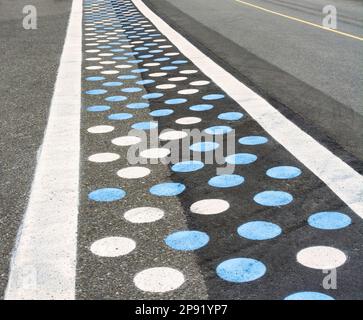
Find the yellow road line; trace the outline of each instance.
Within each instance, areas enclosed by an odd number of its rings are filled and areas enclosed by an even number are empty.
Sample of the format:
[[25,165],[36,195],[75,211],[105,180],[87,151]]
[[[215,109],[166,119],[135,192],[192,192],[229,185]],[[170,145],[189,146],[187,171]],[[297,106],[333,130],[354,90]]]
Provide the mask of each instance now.
[[273,14],[289,19],[295,21],[321,29],[328,31],[333,32],[340,35],[352,38],[358,40],[362,41],[363,39],[362,37],[357,36],[347,33],[343,32],[333,29],[322,26],[314,23],[297,18],[287,15],[274,11],[255,5],[244,1],[238,0],[234,0],[237,2],[241,4],[245,5]]

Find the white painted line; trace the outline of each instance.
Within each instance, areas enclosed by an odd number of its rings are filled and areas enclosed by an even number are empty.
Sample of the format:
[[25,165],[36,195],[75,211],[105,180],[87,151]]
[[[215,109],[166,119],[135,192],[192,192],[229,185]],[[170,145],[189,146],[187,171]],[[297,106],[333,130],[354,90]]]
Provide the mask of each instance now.
[[363,219],[363,177],[344,162],[320,144],[285,117],[266,101],[209,58],[155,14],[140,0],[132,0],[141,13],[146,17],[188,58],[205,74],[209,77],[224,91],[251,115],[273,138],[281,144],[320,179],[343,201],[358,215]]
[[49,117],[31,191],[29,202],[18,236],[11,263],[8,285],[5,294],[5,299],[75,299],[75,283],[77,236],[77,224],[79,193],[80,116],[82,44],[82,0],[74,0],[72,6],[66,37],[50,109]]

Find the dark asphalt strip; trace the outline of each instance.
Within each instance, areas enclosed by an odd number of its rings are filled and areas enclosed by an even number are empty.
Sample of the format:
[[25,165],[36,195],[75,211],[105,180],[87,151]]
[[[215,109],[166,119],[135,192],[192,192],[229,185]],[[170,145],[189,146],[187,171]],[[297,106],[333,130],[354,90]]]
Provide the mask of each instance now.
[[17,1],[11,8],[17,13],[16,17],[12,17],[12,12],[0,11],[0,109],[1,113],[0,120],[0,152],[1,156],[0,167],[0,230],[1,237],[0,246],[0,295],[2,299],[7,282],[11,253],[14,246],[17,232],[27,205],[28,197],[37,160],[37,153],[42,141],[45,128],[61,53],[65,36],[71,1],[66,0],[56,5],[47,6],[38,1],[36,3],[42,15],[38,17],[38,30],[24,30],[22,26],[22,7],[29,3],[25,1]]
[[203,52],[242,82],[260,95],[283,114],[357,171],[363,174],[363,117],[356,112],[306,83],[287,73],[266,61],[261,59],[228,39],[189,16],[165,0],[146,0],[145,3],[165,21]]
[[[81,167],[81,202],[80,207],[77,279],[77,297],[84,299],[99,298],[118,299],[186,299],[190,298],[229,299],[281,299],[297,291],[316,291],[325,293],[337,299],[362,299],[363,278],[359,276],[363,265],[361,257],[363,247],[362,238],[363,228],[361,220],[314,175],[275,141],[236,103],[227,96],[222,99],[208,102],[202,100],[203,96],[222,92],[214,83],[200,87],[198,93],[187,95],[178,94],[177,90],[191,88],[186,83],[209,79],[200,72],[184,75],[179,70],[198,69],[189,62],[167,72],[167,76],[154,79],[156,83],[144,86],[148,93],[162,92],[165,96],[150,100],[150,108],[135,111],[125,107],[126,103],[139,101],[142,93],[128,94],[128,102],[113,102],[111,111],[91,113],[84,109],[93,104],[106,104],[104,98],[128,86],[126,80],[123,86],[109,89],[108,95],[83,96]],[[165,117],[155,118],[159,123],[159,131],[168,128],[180,130],[187,128],[174,122],[181,117],[199,117],[203,120],[191,127],[201,130],[217,125],[227,125],[234,129],[236,138],[253,135],[265,136],[269,139],[266,144],[248,146],[236,143],[236,152],[251,153],[258,157],[256,162],[246,165],[237,165],[234,173],[245,177],[245,183],[232,188],[216,188],[208,184],[209,179],[216,175],[217,164],[207,164],[202,170],[186,173],[173,172],[164,165],[147,165],[152,171],[149,177],[133,180],[117,178],[116,171],[127,166],[126,149],[112,146],[111,139],[127,133],[133,123],[141,121],[150,121],[149,111],[170,108],[175,112]],[[322,271],[305,267],[295,261],[298,251],[311,246],[330,246],[342,250],[348,257],[346,263],[338,268],[338,289],[325,291],[321,284],[326,275]],[[176,268],[184,273],[186,280],[184,284],[174,291],[163,293],[147,293],[136,288],[132,280],[138,271],[156,266],[166,266]],[[222,280],[216,273],[216,267],[225,260],[238,257],[252,258],[262,262],[267,268],[266,274],[257,280],[243,283],[235,283]],[[191,252],[173,250],[163,242],[165,237],[183,227],[183,220],[187,223],[186,229],[202,231],[209,235],[210,241],[206,246]],[[96,256],[89,249],[94,240],[113,235],[129,237],[137,242],[137,248],[128,255],[113,258]],[[237,229],[241,224],[257,220],[269,221],[281,226],[282,234],[273,239],[260,241],[246,239],[237,235]],[[321,230],[307,225],[307,218],[315,212],[332,210],[346,213],[352,220],[352,225],[338,230]],[[129,223],[121,216],[126,210],[142,206],[155,206],[166,210],[166,217],[153,223],[137,225]],[[255,194],[267,190],[278,190],[290,193],[294,199],[289,205],[275,207],[262,206],[252,200]],[[213,215],[202,215],[191,212],[190,206],[197,201],[212,198],[223,199],[231,205],[227,211]],[[128,193],[123,200],[107,203],[88,200],[89,192],[102,187],[121,187]],[[160,197],[150,194],[149,188],[158,183],[169,181],[185,184],[187,190],[175,197]],[[265,175],[268,168],[281,165],[295,166],[302,170],[301,176],[290,180],[273,179]],[[99,152],[114,152],[121,155],[121,159],[112,163],[96,164],[87,161],[87,156]],[[114,133],[95,136],[89,134],[86,129],[97,124],[115,125]],[[181,54],[156,66],[148,66],[149,71],[141,73],[143,79],[149,79],[150,73],[161,72],[160,67],[172,65],[172,60],[188,60]],[[176,84],[176,88],[167,90],[155,89],[156,84],[172,83],[165,79],[185,75],[188,80]],[[218,114],[229,111],[243,113],[244,117],[237,121],[218,120]],[[107,116],[115,112],[130,112],[134,118],[118,122],[107,120]],[[168,41],[161,44],[172,46],[143,61],[139,66],[162,57],[165,53],[179,51]],[[124,1],[114,1],[112,3],[122,25],[129,26],[122,13]],[[212,103],[214,108],[204,112],[190,111],[189,107],[201,103]],[[83,82],[83,91],[101,88],[101,83]],[[166,99],[187,98],[187,102],[176,105],[165,105]],[[89,73],[83,69],[83,77],[100,75],[98,71]],[[119,75],[126,73],[130,74],[134,68],[122,70]],[[116,81],[116,75],[108,76],[106,81]],[[84,62],[83,66],[97,65],[97,62]],[[107,46],[101,52],[109,52]],[[134,56],[147,54],[143,51]],[[110,48],[120,48],[118,44]],[[197,267],[192,263],[196,259]],[[119,62],[127,64],[127,60]]]

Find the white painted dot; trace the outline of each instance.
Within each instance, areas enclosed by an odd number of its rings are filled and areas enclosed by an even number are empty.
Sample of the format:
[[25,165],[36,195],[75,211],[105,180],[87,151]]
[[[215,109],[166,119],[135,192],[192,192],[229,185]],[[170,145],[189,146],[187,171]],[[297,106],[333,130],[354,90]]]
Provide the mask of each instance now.
[[113,74],[117,74],[120,72],[116,70],[104,70],[106,71],[102,71],[99,73],[108,75]]
[[125,69],[132,68],[132,65],[124,64],[120,64],[122,65],[116,65],[115,67],[119,69]]
[[144,158],[155,159],[159,158],[163,158],[169,155],[170,154],[170,150],[166,148],[150,148],[152,149],[147,149],[140,152],[140,156]]
[[185,132],[183,131],[172,130],[164,132],[159,135],[160,140],[175,140],[182,139],[188,136],[189,135]]
[[157,73],[152,73],[148,75],[151,77],[161,77],[167,75],[167,73],[161,72]]
[[176,52],[172,52],[170,53],[166,53],[165,56],[176,56],[180,54],[181,53]]
[[106,133],[110,132],[114,130],[114,127],[112,126],[104,125],[100,125],[98,126],[94,126],[87,129],[88,132],[91,133]]
[[101,58],[97,57],[89,57],[91,58],[87,58],[84,60],[91,61],[98,61],[103,60]]
[[193,74],[198,72],[198,70],[183,70],[179,72],[182,74]]
[[134,145],[142,141],[143,140],[139,137],[135,136],[122,136],[117,138],[116,138],[111,141],[114,144],[118,146],[129,146]]
[[185,281],[184,275],[178,270],[173,268],[165,267],[157,267],[144,270],[136,274],[134,278],[134,282],[137,288],[143,291],[150,292],[156,292],[160,293],[174,290],[181,286]]
[[309,247],[302,250],[298,252],[297,257],[297,261],[301,264],[309,268],[325,270],[334,269],[344,264],[347,258],[345,254],[340,250],[333,247],[325,246],[312,246],[314,247]]
[[130,48],[134,47],[134,45],[122,45],[121,48]]
[[197,89],[182,89],[184,90],[179,90],[178,93],[179,94],[185,95],[194,94],[200,91]]
[[84,52],[91,53],[97,53],[101,51],[102,50],[96,49],[89,49]]
[[119,159],[120,157],[121,156],[115,153],[98,153],[90,156],[89,156],[88,160],[92,162],[102,163],[107,162],[111,162]]
[[161,64],[156,62],[154,63],[146,63],[142,66],[148,67],[157,66]]
[[197,117],[182,117],[184,118],[180,118],[175,121],[177,124],[186,125],[190,125],[198,123],[202,121],[201,118]]
[[145,167],[133,166],[135,167],[130,167],[124,168],[118,171],[117,174],[119,177],[127,179],[135,179],[144,177],[150,174],[151,170]]
[[167,40],[165,39],[154,39],[153,42],[164,42]]
[[173,82],[182,81],[186,80],[188,78],[186,77],[171,77],[173,78],[169,78],[168,80]]
[[96,70],[103,69],[103,67],[101,66],[89,66],[84,69],[91,70]]
[[160,45],[162,46],[158,46],[158,48],[163,49],[170,48],[173,46],[171,45]]
[[210,81],[202,80],[198,81],[194,81],[190,83],[190,85],[195,86],[202,86],[210,84]]
[[102,61],[98,63],[106,65],[109,65],[117,63],[114,61]]
[[130,222],[135,223],[148,223],[156,221],[161,219],[164,215],[164,211],[158,208],[152,207],[139,207],[126,211],[124,214],[124,218]]
[[176,87],[176,85],[174,84],[162,84],[155,87],[158,89],[165,89],[163,90],[172,89]]
[[98,56],[107,56],[105,57],[109,56],[113,56],[115,54],[111,53],[99,53]]
[[228,202],[224,200],[220,199],[205,199],[196,202],[192,204],[190,208],[191,212],[198,214],[207,215],[211,215],[220,213],[225,211],[229,209],[230,206]]
[[93,254],[104,257],[116,257],[128,254],[135,249],[136,245],[135,241],[129,238],[123,237],[107,237],[96,241],[92,244],[90,249]]

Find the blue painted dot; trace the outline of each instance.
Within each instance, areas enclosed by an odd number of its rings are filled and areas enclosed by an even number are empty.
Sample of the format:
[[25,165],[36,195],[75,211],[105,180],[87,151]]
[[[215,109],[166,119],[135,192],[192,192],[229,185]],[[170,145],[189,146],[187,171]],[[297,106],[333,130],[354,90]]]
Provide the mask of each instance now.
[[107,202],[116,201],[122,199],[126,194],[126,193],[123,189],[115,188],[103,188],[91,192],[88,196],[89,199],[94,201],[103,202]]
[[174,196],[178,195],[183,192],[186,188],[184,184],[180,183],[163,183],[155,185],[154,186],[150,188],[150,193],[157,196]]
[[162,57],[164,58],[157,58],[153,60],[156,62],[161,62],[170,60],[170,58],[166,57]]
[[120,75],[122,76],[118,76],[117,78],[123,80],[128,80],[135,79],[138,77],[135,75]]
[[155,110],[149,113],[152,116],[156,117],[160,117],[167,116],[175,112],[173,111],[175,110],[169,109],[157,109],[159,110]]
[[226,174],[222,175],[219,175],[212,178],[207,183],[211,186],[219,188],[225,188],[234,187],[239,185],[243,183],[245,179],[242,176],[234,174]]
[[240,120],[243,116],[243,114],[239,112],[226,112],[218,115],[218,119],[222,120],[231,121],[235,121]]
[[121,89],[122,92],[129,93],[133,93],[142,91],[142,89],[137,87],[127,87],[129,88],[125,88]]
[[310,226],[320,229],[328,230],[332,230],[344,228],[351,224],[351,219],[348,215],[338,212],[331,211],[327,211],[325,212],[319,212],[312,215],[308,218],[308,222]]
[[135,83],[139,85],[144,85],[151,84],[155,82],[155,80],[150,79],[146,79],[144,80],[140,80]]
[[91,77],[87,77],[86,80],[89,81],[100,81],[105,79],[105,77],[99,76],[95,76]]
[[123,84],[122,82],[107,82],[103,83],[103,86],[111,87],[115,86],[119,86]]
[[210,127],[204,130],[207,133],[213,135],[217,135],[226,134],[232,131],[233,129],[231,127],[227,126],[212,126],[214,127]]
[[209,236],[205,232],[195,231],[179,231],[173,233],[166,237],[164,241],[170,247],[175,250],[188,251],[196,250],[206,245],[209,241]]
[[137,57],[144,59],[152,58],[154,55],[150,54],[145,54],[147,55],[140,55]]
[[302,292],[298,292],[290,295],[285,298],[284,300],[334,300],[334,298],[328,295],[319,292],[315,292],[303,291]]
[[107,93],[107,90],[101,89],[93,89],[95,90],[90,90],[86,91],[86,94],[93,95],[98,95]]
[[147,99],[156,99],[161,97],[165,94],[161,93],[150,93],[143,95],[142,98]]
[[91,106],[87,108],[87,111],[92,112],[99,112],[106,111],[110,109],[110,106],[102,105],[93,105],[95,106]]
[[139,130],[149,130],[154,129],[158,127],[158,123],[156,122],[140,122],[132,125],[132,128]]
[[176,98],[174,99],[169,99],[165,101],[165,104],[172,105],[181,104],[187,102],[187,99],[183,98]]
[[109,51],[114,52],[123,52],[126,50],[124,49],[112,49]]
[[245,136],[247,137],[243,137],[238,140],[239,143],[245,145],[257,145],[266,143],[269,140],[265,137],[261,136]]
[[254,201],[259,204],[265,206],[280,206],[289,204],[293,199],[292,195],[286,192],[280,191],[265,191],[259,193],[254,196]]
[[142,59],[139,59],[135,60],[129,60],[128,63],[135,64],[137,64],[143,62],[143,60]]
[[191,172],[199,170],[203,168],[204,167],[204,163],[200,161],[185,161],[174,164],[171,168],[173,172]]
[[111,102],[116,102],[123,101],[127,100],[127,97],[123,96],[111,96],[109,97],[108,97],[104,100]]
[[164,66],[166,67],[161,67],[160,70],[166,71],[178,69],[177,68],[176,66]]
[[147,47],[137,47],[133,49],[136,51],[144,51],[150,49]]
[[149,103],[129,103],[131,104],[127,104],[126,107],[130,109],[141,109],[148,108],[150,106]]
[[253,154],[247,153],[236,153],[238,154],[233,154],[226,157],[225,160],[228,164],[241,165],[249,164],[254,162],[257,160],[257,156]]
[[230,259],[225,261],[218,265],[216,271],[218,276],[224,280],[231,282],[240,283],[249,282],[257,279],[261,277],[266,273],[266,269],[265,265],[261,262],[257,260],[249,258],[236,258]]
[[114,60],[126,60],[129,58],[121,56],[120,56],[116,56],[111,58]]
[[200,152],[206,152],[214,150],[218,148],[219,146],[219,144],[215,142],[210,142],[206,141],[208,142],[200,142],[192,144],[189,148],[190,150]]
[[108,119],[113,120],[125,120],[129,119],[133,117],[133,115],[129,113],[115,113],[117,114],[112,114],[108,116]]
[[145,68],[138,68],[140,69],[135,69],[130,72],[137,73],[143,73],[149,71],[149,69]]
[[206,95],[201,98],[204,100],[216,100],[223,99],[225,96],[222,94],[208,94],[210,95]]
[[176,60],[171,62],[173,64],[177,64],[177,65],[181,64],[185,64],[189,62],[186,60]]
[[189,108],[190,110],[195,111],[205,111],[210,110],[214,108],[214,106],[210,104],[197,104],[199,105],[194,105]]
[[301,174],[301,170],[299,168],[291,166],[277,166],[279,167],[274,167],[267,170],[266,173],[269,177],[277,179],[291,179],[297,177]]
[[240,236],[251,240],[266,240],[274,238],[281,234],[282,230],[279,226],[273,223],[265,221],[250,221],[252,222],[245,223],[238,227],[237,231]]

